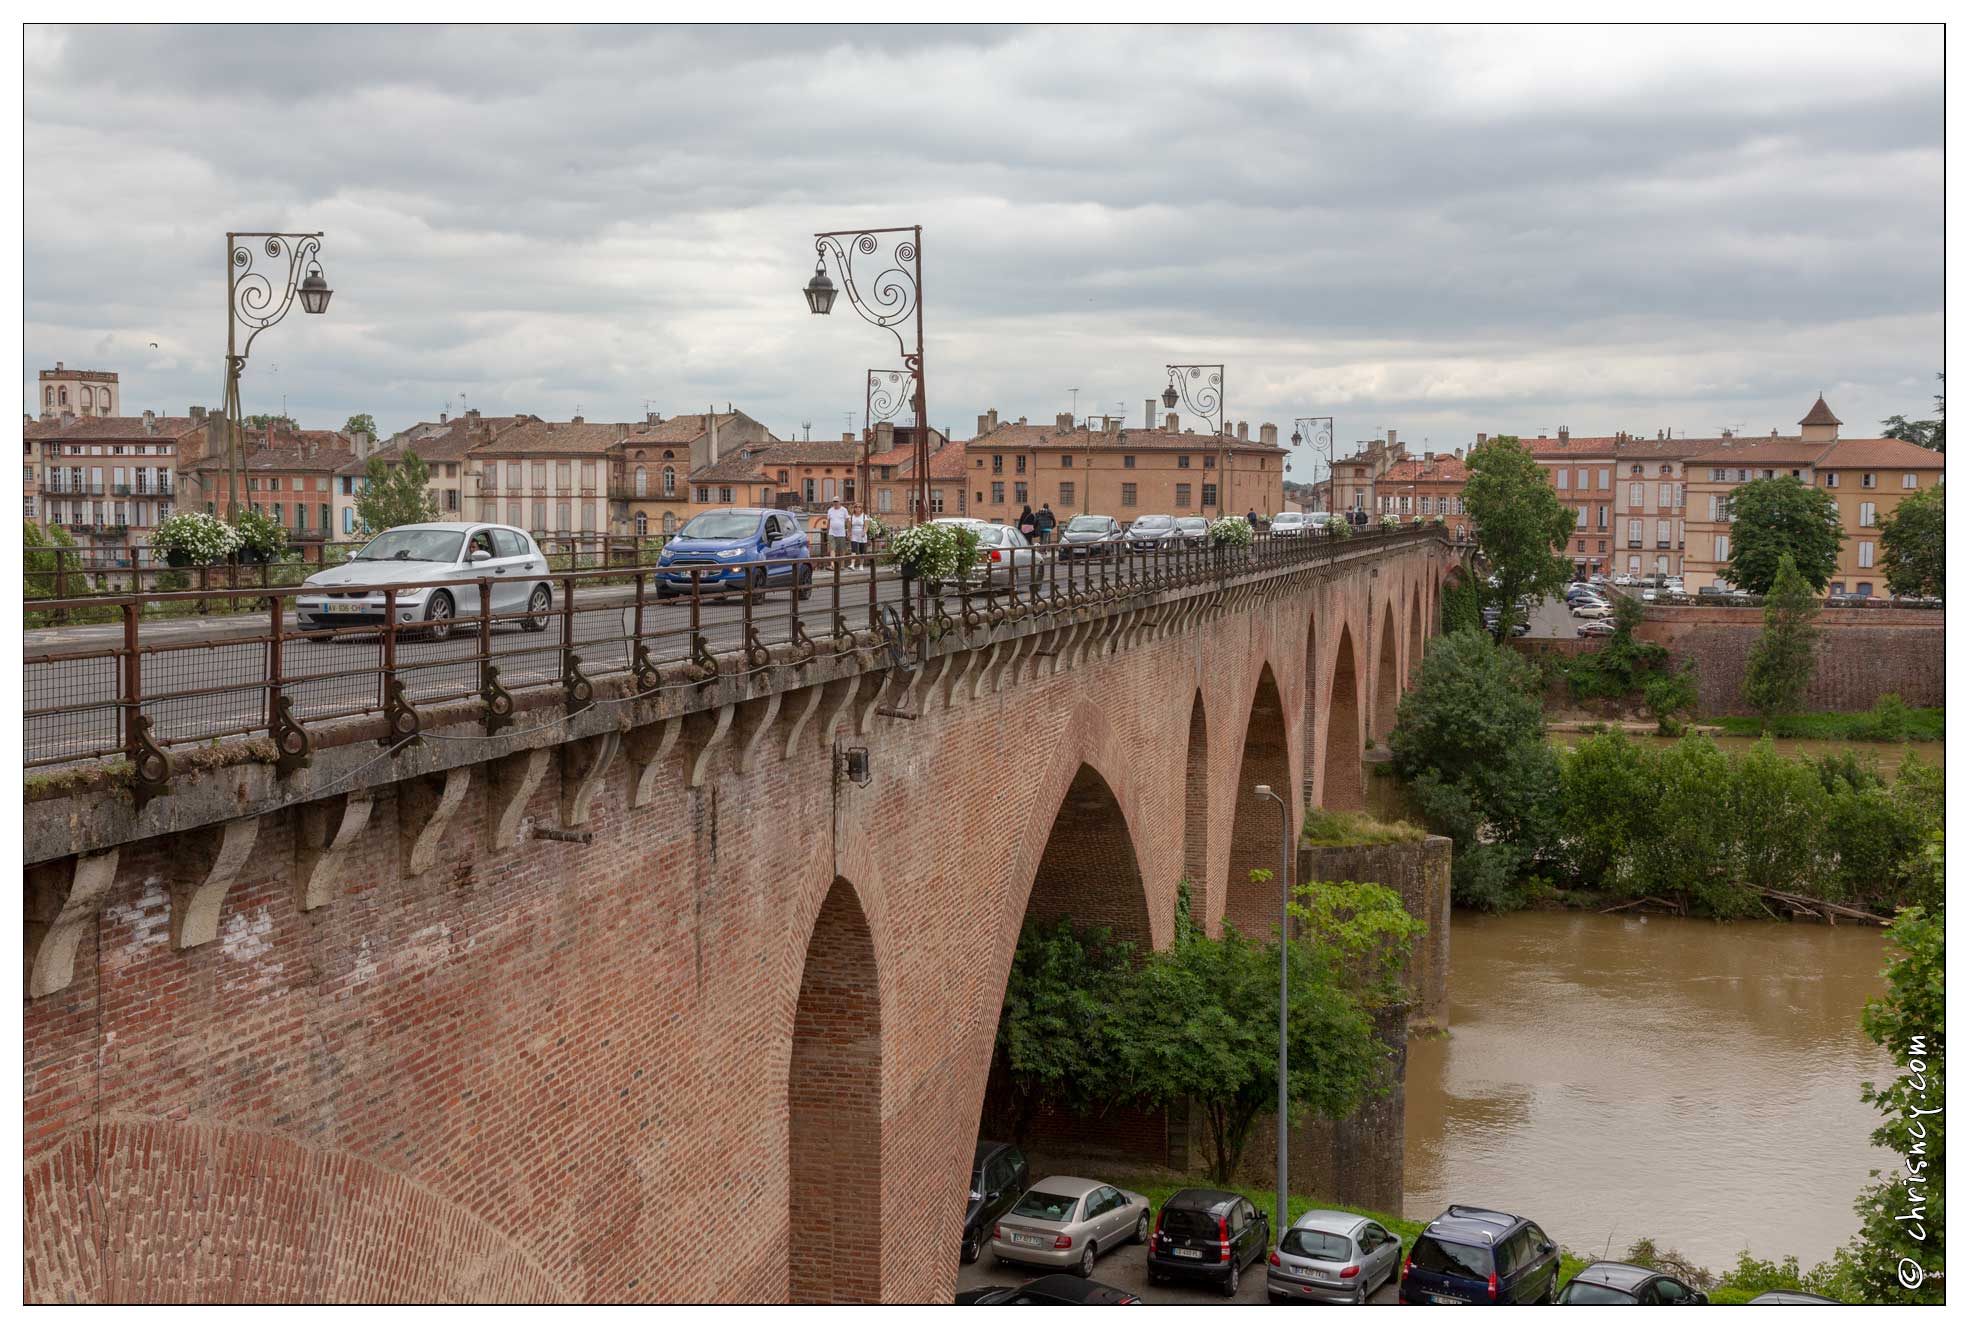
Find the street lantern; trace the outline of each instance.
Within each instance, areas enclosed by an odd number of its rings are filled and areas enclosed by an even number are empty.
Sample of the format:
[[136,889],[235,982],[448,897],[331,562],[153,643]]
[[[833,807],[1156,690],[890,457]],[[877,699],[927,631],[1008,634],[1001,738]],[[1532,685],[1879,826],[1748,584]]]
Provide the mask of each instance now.
[[1289,439],[1294,448],[1301,446],[1303,442],[1302,434],[1296,429]]
[[1177,391],[1172,381],[1162,395],[1162,400],[1166,409],[1172,409],[1176,406],[1178,399]]
[[825,260],[817,261],[816,272],[804,291],[805,296],[811,312],[816,315],[828,315],[837,293],[834,285],[825,270]]
[[324,314],[332,294],[318,264],[313,264],[299,288],[299,298],[305,311],[311,314]]

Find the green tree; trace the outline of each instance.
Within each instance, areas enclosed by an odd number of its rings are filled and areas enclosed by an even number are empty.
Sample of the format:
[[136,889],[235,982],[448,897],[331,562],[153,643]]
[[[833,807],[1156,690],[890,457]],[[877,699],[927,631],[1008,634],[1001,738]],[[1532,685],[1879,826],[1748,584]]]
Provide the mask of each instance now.
[[[1128,1008],[1139,1022],[1139,1034],[1130,1040],[1126,1073],[1139,1098],[1153,1105],[1189,1099],[1202,1112],[1210,1138],[1213,1176],[1221,1185],[1234,1179],[1254,1119],[1277,1108],[1278,945],[1258,946],[1226,921],[1221,939],[1197,934],[1149,957],[1139,972]],[[1333,1120],[1348,1114],[1369,1095],[1388,1091],[1388,1047],[1377,1035],[1368,1010],[1345,990],[1325,962],[1320,947],[1294,941],[1288,949],[1288,1098],[1294,1115],[1309,1111]]]
[[[1934,398],[1935,419],[1910,421],[1898,413],[1881,421],[1884,436],[1910,442],[1941,453],[1945,451],[1945,393],[1938,391]],[[1944,374],[1937,373],[1937,382],[1945,384]]]
[[292,418],[284,414],[257,414],[244,417],[243,427],[248,430],[264,432],[270,425],[277,431],[295,432],[299,427]]
[[1008,1087],[1011,1132],[1015,1142],[1026,1146],[1039,1111],[1050,1106],[1077,1113],[1100,1112],[1117,1096],[1126,1096],[1116,1079],[1122,1061],[1119,1045],[1126,1023],[1122,1006],[1134,970],[1133,947],[1113,940],[1105,930],[1077,928],[1069,919],[1027,925],[1020,934],[1007,984],[994,1051],[998,1080]]
[[1780,554],[1777,569],[1764,605],[1764,629],[1748,656],[1741,688],[1746,701],[1767,721],[1796,710],[1816,668],[1818,601],[1788,552]]
[[428,467],[414,451],[405,450],[399,463],[393,467],[386,465],[379,456],[371,456],[366,465],[362,491],[357,498],[357,517],[367,531],[380,532],[396,526],[436,520],[437,509],[426,488],[429,478]]
[[1488,599],[1500,609],[1493,631],[1496,641],[1505,641],[1512,627],[1522,616],[1517,603],[1522,596],[1545,597],[1562,590],[1573,569],[1561,552],[1576,528],[1576,513],[1559,500],[1544,471],[1513,436],[1500,436],[1473,449],[1466,462],[1468,473],[1463,496],[1480,552],[1496,581]]
[[1938,596],[1944,595],[1945,551],[1944,490],[1938,485],[1905,498],[1881,524],[1882,566],[1890,590],[1897,595]]
[[1886,1117],[1870,1138],[1900,1161],[1886,1179],[1863,1190],[1855,1205],[1863,1224],[1851,1250],[1850,1273],[1869,1303],[1941,1303],[1945,1291],[1937,1275],[1944,1269],[1945,1107],[1945,922],[1941,908],[1902,910],[1886,936],[1897,953],[1886,969],[1887,995],[1869,1001],[1860,1021],[1863,1031],[1892,1057],[1900,1072],[1886,1085],[1863,1084],[1861,1097]]
[[[71,550],[75,548],[75,540],[61,525],[53,523],[44,528],[31,520],[24,520],[23,584],[25,594],[30,598],[50,598],[54,597],[58,556],[55,550]],[[68,559],[70,568],[75,567],[75,559]]]
[[1693,713],[1699,702],[1694,660],[1689,660],[1679,672],[1658,674],[1645,680],[1642,685],[1643,699],[1649,713],[1656,721],[1658,734],[1675,737],[1686,729],[1685,717]]
[[1835,570],[1839,548],[1844,539],[1835,502],[1830,495],[1807,486],[1790,476],[1755,480],[1736,488],[1729,499],[1732,522],[1730,540],[1731,558],[1722,571],[1736,587],[1760,595],[1768,594],[1776,581],[1780,562],[1787,554],[1812,590],[1822,591]]
[[1464,629],[1482,631],[1481,598],[1476,584],[1467,576],[1461,576],[1443,587],[1440,603],[1441,620],[1440,631],[1445,634]]
[[1426,822],[1453,841],[1452,881],[1459,901],[1489,908],[1513,908],[1524,902],[1519,878],[1550,844],[1559,791],[1557,759],[1545,741],[1538,675],[1529,662],[1480,633],[1466,630],[1437,639],[1425,656],[1413,687],[1401,700],[1391,744],[1396,772],[1407,781]]
[[363,433],[375,438],[378,431],[373,415],[366,412],[350,415],[345,423],[343,432],[350,435]]

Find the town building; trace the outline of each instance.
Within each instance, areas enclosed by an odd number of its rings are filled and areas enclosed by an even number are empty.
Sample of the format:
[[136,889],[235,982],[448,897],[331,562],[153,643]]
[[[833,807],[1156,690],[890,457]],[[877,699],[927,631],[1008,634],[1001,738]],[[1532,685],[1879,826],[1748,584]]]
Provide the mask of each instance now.
[[[1079,425],[1069,414],[1058,415],[1051,426],[1002,423],[966,443],[963,481],[970,516],[989,521],[1010,521],[1028,504],[1035,510],[1049,503],[1060,523],[1083,511],[1112,516],[1125,524],[1143,514],[1222,516],[1256,511],[1266,516],[1279,510],[1286,451],[1277,444],[1277,426],[1262,424],[1257,442],[1250,439],[1247,423],[1219,435],[1182,431],[1173,412],[1155,429],[1125,429],[1120,417],[1098,417]],[[937,506],[937,486],[932,486],[932,507]]]
[[148,410],[140,416],[88,416],[72,414],[40,419],[24,424],[26,465],[36,470],[35,495],[43,525],[60,525],[81,544],[106,550],[147,545],[150,532],[179,505],[178,468],[200,462],[206,455],[210,420],[203,407],[193,407],[185,417],[158,416]]
[[[528,418],[483,440],[471,443],[464,476],[475,492],[476,501],[461,509],[490,520],[486,513],[496,511],[500,521],[529,530],[537,536],[598,536],[612,533],[608,488],[617,444],[627,439],[631,426],[626,423],[590,423],[578,415],[565,423]],[[448,519],[464,519],[448,508],[440,513]]]
[[612,521],[618,531],[639,534],[672,533],[699,510],[720,505],[715,496],[726,488],[747,490],[747,505],[756,505],[763,481],[744,466],[742,454],[779,442],[764,424],[728,406],[727,411],[680,415],[665,419],[655,412],[626,432],[611,454],[610,492]]
[[1376,481],[1380,513],[1427,518],[1442,517],[1453,538],[1460,542],[1471,538],[1470,525],[1463,504],[1463,491],[1468,475],[1461,448],[1445,455],[1426,450],[1420,459],[1397,460]]
[[1519,442],[1546,471],[1560,500],[1575,511],[1575,531],[1564,552],[1570,555],[1576,572],[1584,576],[1609,571],[1613,533],[1613,481],[1618,436],[1572,437],[1568,428],[1561,427],[1556,438],[1520,436]]
[[[912,512],[916,493],[915,426],[878,424],[872,432],[871,453],[867,461],[867,490],[873,497],[872,510],[878,517],[907,519]],[[970,505],[964,482],[965,466],[964,445],[932,427],[929,432],[929,503],[931,515],[963,516],[969,513]],[[980,416],[979,434],[996,427],[996,410]]]
[[1373,513],[1385,510],[1380,503],[1376,484],[1394,466],[1409,459],[1406,445],[1399,440],[1397,430],[1389,429],[1385,438],[1359,442],[1355,454],[1334,459],[1330,475],[1315,484],[1316,510],[1331,513]]
[[1664,433],[1651,440],[1624,435],[1617,436],[1614,500],[1615,550],[1609,572],[1633,576],[1683,576],[1686,539],[1686,471],[1689,459],[1718,446],[1729,439],[1670,438]]
[[351,539],[363,533],[355,505],[371,460],[378,461],[388,472],[400,464],[406,453],[414,453],[428,470],[426,491],[440,520],[490,519],[478,489],[481,477],[472,459],[473,449],[537,417],[525,416],[489,417],[472,408],[457,417],[441,415],[438,422],[421,422],[391,436],[388,442],[365,457],[358,454],[339,465],[335,474],[335,519],[337,536]]
[[112,371],[69,370],[58,360],[54,370],[39,370],[40,418],[44,420],[70,415],[99,418],[116,416],[119,408],[120,390],[117,373]]
[[[355,457],[353,440],[334,430],[277,430],[270,422],[263,430],[242,439],[240,508],[264,514],[288,531],[296,542],[320,542],[338,535],[335,496],[338,469]],[[224,518],[230,516],[226,487],[227,460],[222,450],[179,468],[180,505]]]

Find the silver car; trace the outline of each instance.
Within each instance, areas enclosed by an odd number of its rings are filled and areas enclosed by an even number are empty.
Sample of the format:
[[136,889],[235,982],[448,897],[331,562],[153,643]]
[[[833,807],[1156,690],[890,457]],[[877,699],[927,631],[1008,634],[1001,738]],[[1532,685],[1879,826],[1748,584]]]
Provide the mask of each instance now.
[[1376,1290],[1399,1275],[1402,1241],[1372,1219],[1342,1211],[1314,1210],[1301,1215],[1285,1233],[1272,1257],[1267,1280],[1268,1299],[1274,1302],[1306,1300],[1335,1304],[1366,1304]]
[[1306,514],[1302,512],[1285,512],[1274,515],[1270,520],[1269,531],[1272,535],[1283,536],[1295,536],[1304,534],[1311,528]]
[[1014,526],[965,518],[935,518],[933,524],[959,526],[974,532],[978,539],[979,574],[974,576],[968,584],[981,589],[985,583],[1000,587],[1016,585],[1029,588],[1035,577],[1034,566],[1044,560],[1045,554]]
[[456,617],[479,613],[479,586],[473,583],[435,587],[406,585],[457,578],[489,578],[492,614],[514,616],[528,632],[545,630],[554,604],[547,560],[527,531],[499,524],[451,522],[396,526],[371,539],[343,565],[308,576],[293,603],[301,630],[383,622],[386,612],[385,587],[398,586],[396,610],[399,622],[430,622],[426,635],[437,641],[450,637]]
[[996,1223],[990,1247],[997,1262],[1073,1270],[1083,1278],[1091,1277],[1097,1256],[1129,1242],[1146,1242],[1151,1226],[1151,1206],[1144,1196],[1092,1180],[1068,1176],[1051,1176],[1037,1183]]
[[1207,519],[1198,515],[1176,517],[1175,524],[1180,538],[1187,543],[1205,543],[1209,536],[1209,523]]

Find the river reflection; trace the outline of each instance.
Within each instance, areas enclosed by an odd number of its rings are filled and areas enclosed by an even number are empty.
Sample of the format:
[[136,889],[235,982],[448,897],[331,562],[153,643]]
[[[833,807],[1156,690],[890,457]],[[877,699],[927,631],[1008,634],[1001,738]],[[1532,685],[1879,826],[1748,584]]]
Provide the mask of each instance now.
[[1676,918],[1536,912],[1497,917],[1458,912],[1451,927],[1450,1036],[1412,1041],[1406,1063],[1406,1214],[1431,1217],[1451,1202],[1494,1206],[1531,1216],[1564,1245],[1582,1254],[1622,1253],[1634,1238],[1648,1235],[1719,1272],[1746,1246],[1764,1258],[1796,1254],[1809,1266],[1851,1237],[1857,1223],[1851,1204],[1873,1168],[1890,1166],[1891,1156],[1867,1143],[1880,1118],[1857,1098],[1860,1080],[1890,1078],[1892,1063],[1857,1027],[1861,1004],[1880,991],[1885,948],[1878,929],[1778,923],[1712,923]]

